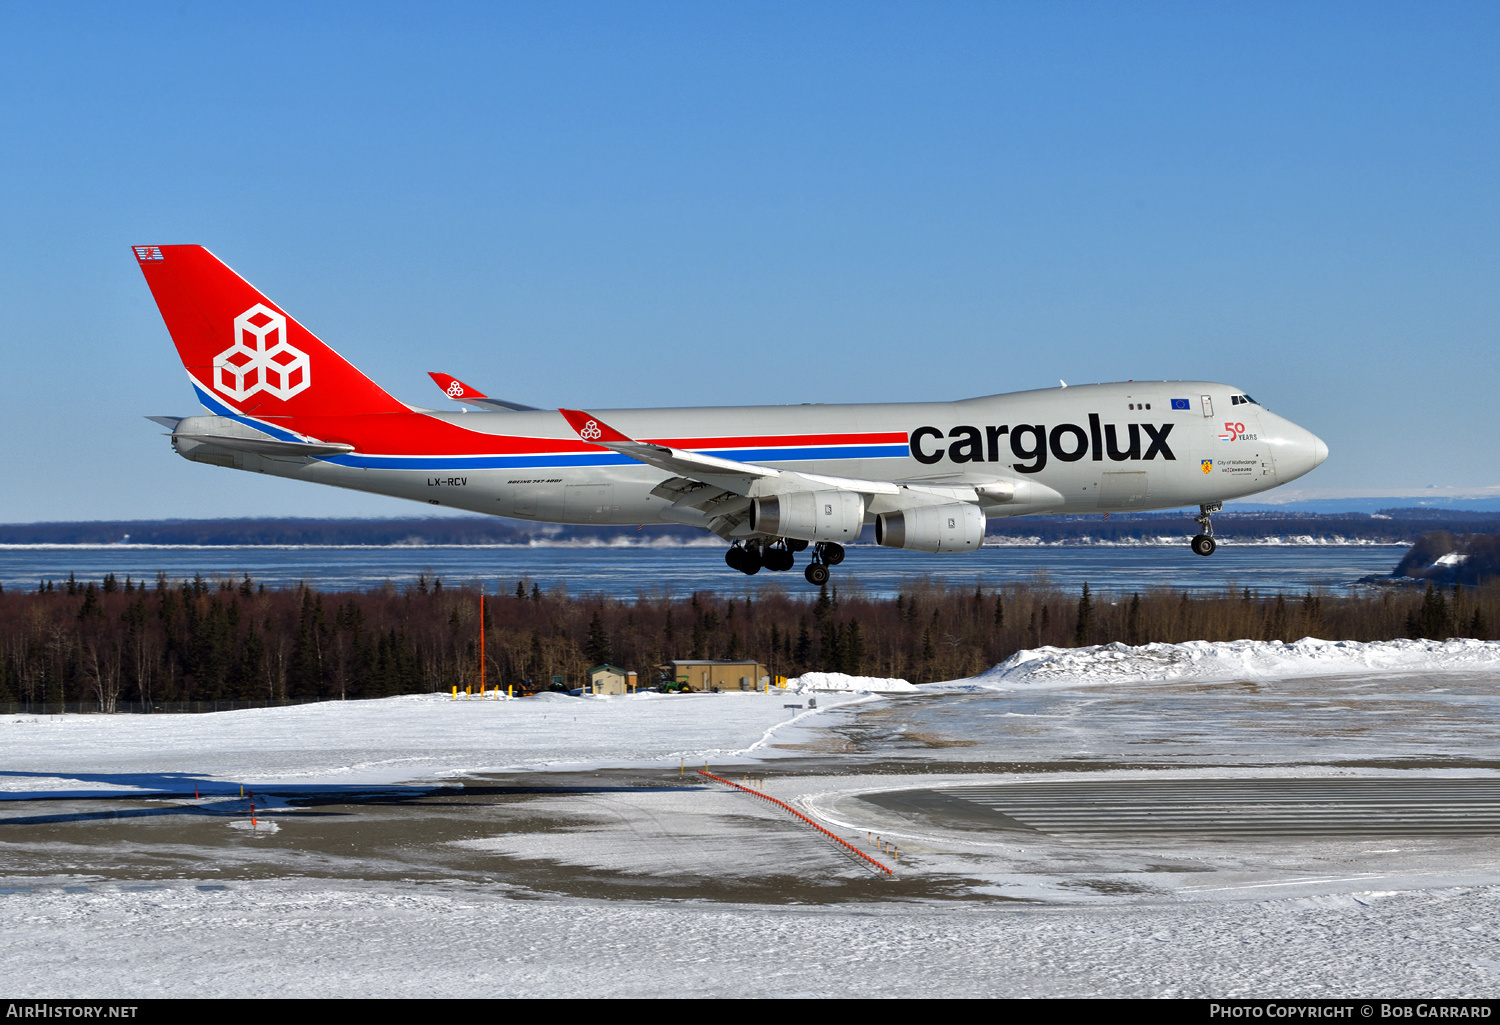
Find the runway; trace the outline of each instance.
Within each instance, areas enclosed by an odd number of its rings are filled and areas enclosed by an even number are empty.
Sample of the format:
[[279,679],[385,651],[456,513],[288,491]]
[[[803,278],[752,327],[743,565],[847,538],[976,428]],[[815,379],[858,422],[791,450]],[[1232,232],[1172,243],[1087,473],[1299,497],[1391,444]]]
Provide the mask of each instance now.
[[1492,778],[1312,779],[1272,778],[1081,781],[1037,781],[974,786],[956,786],[866,795],[861,799],[891,811],[915,814],[935,824],[971,830],[1002,830],[1064,836],[1138,835],[1256,837],[1460,836],[1500,834],[1500,781]]

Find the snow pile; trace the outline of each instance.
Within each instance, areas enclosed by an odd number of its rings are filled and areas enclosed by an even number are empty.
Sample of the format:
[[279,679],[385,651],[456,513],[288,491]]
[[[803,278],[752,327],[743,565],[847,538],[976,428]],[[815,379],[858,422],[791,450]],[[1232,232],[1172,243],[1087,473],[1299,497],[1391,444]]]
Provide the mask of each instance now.
[[820,692],[872,693],[919,693],[919,689],[903,679],[851,676],[841,673],[812,672],[787,681],[786,690],[801,693],[813,691]]
[[1050,646],[1020,651],[991,670],[970,679],[929,685],[924,688],[969,690],[982,689],[1005,690],[1035,687],[1162,681],[1189,679],[1203,681],[1303,677],[1378,672],[1500,671],[1500,643],[1457,638],[1444,641],[1402,640],[1375,642],[1327,641],[1309,637],[1292,643],[1258,641],[1155,643],[1134,647],[1120,643],[1069,649]]

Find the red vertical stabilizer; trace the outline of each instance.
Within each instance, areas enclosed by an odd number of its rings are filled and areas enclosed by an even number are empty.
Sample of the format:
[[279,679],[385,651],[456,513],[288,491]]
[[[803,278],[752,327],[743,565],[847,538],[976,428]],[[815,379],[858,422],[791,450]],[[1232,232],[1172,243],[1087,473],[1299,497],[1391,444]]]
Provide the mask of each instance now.
[[182,360],[207,405],[222,404],[234,412],[260,418],[328,416],[407,412],[406,408],[204,248],[196,245],[134,246],[133,250]]

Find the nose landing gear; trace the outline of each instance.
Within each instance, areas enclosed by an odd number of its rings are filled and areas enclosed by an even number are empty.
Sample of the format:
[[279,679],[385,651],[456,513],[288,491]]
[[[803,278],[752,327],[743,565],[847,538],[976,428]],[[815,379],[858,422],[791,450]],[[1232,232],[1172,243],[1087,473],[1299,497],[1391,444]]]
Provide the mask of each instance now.
[[1194,553],[1205,557],[1212,555],[1218,546],[1213,536],[1212,513],[1222,510],[1222,501],[1209,504],[1200,504],[1200,513],[1194,520],[1202,527],[1203,532],[1195,536],[1190,543],[1191,548]]

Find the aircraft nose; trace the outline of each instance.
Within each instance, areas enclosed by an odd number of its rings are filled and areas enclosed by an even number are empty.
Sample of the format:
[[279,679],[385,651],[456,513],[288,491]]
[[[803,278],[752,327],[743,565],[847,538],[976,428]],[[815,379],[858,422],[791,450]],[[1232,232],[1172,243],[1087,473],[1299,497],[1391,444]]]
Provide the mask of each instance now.
[[1264,414],[1263,423],[1269,429],[1266,434],[1272,450],[1278,479],[1283,483],[1301,476],[1323,463],[1328,455],[1328,447],[1323,440],[1306,429],[1272,414]]

